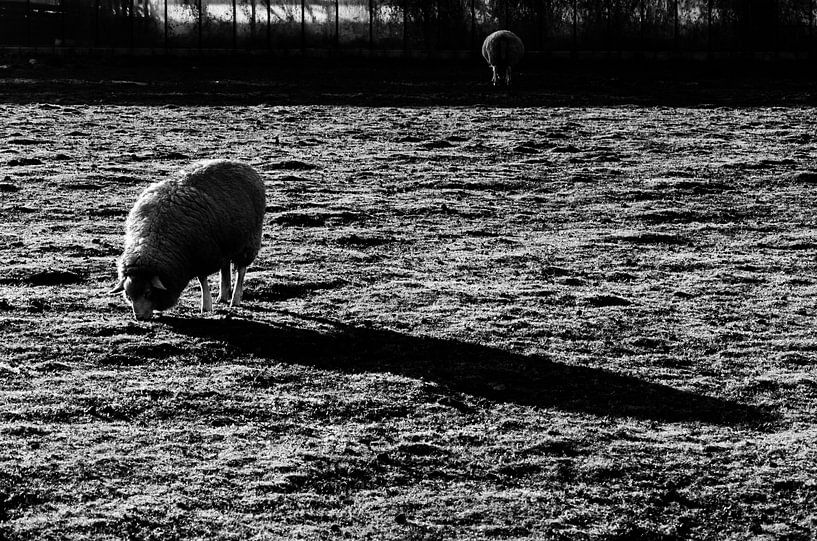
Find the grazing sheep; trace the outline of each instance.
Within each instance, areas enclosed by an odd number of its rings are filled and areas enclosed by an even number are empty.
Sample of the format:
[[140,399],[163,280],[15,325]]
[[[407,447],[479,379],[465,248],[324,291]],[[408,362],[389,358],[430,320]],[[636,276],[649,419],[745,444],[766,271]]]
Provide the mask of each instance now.
[[507,30],[499,30],[489,35],[485,40],[482,47],[482,55],[491,67],[493,72],[493,76],[492,81],[495,87],[502,80],[506,86],[511,86],[511,77],[512,67],[519,63],[524,53],[524,46],[520,38],[513,33]]
[[[259,174],[249,165],[229,160],[199,161],[182,170],[173,178],[153,184],[141,194],[126,219],[124,253],[118,261],[119,283],[110,293],[123,292],[132,305],[136,320],[149,320],[154,310],[164,310],[173,306],[191,279],[198,278],[201,286],[201,312],[212,312],[212,299],[207,279],[209,275],[221,271],[221,286],[218,301],[238,306],[241,300],[246,269],[256,256],[260,248],[265,207],[265,186]],[[236,270],[235,288],[231,291],[231,262]]]

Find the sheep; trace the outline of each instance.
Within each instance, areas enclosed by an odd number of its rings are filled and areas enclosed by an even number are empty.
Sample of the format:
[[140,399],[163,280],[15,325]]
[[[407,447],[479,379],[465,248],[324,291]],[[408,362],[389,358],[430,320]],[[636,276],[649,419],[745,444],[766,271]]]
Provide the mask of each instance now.
[[[131,303],[134,316],[140,322],[150,320],[154,310],[163,311],[175,305],[184,289],[192,278],[198,278],[201,288],[201,313],[210,312],[214,309],[207,276],[220,271],[221,285],[218,301],[234,307],[241,305],[246,267],[254,260],[260,249],[264,214],[266,206],[264,182],[250,165],[230,160],[198,161],[183,169],[173,178],[152,184],[143,191],[130,211],[125,224],[124,252],[117,262],[119,282],[109,293],[122,293]],[[236,272],[235,287],[231,291],[231,262]]]
[[502,80],[506,86],[511,86],[511,77],[512,67],[519,63],[524,53],[524,47],[523,43],[519,37],[513,33],[507,30],[499,30],[489,35],[484,41],[482,48],[482,55],[491,67],[493,72],[492,82],[496,87]]

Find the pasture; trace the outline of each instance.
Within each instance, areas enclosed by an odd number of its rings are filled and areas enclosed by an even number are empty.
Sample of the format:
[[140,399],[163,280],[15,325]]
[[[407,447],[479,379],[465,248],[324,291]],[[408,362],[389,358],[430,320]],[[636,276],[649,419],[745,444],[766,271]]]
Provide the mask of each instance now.
[[[648,100],[627,99],[635,83],[608,100],[588,99],[569,84],[535,92],[523,72],[517,94],[493,93],[486,67],[471,82],[454,84],[448,100],[444,81],[390,102],[385,96],[393,82],[295,95],[275,81],[203,81],[186,87],[119,74],[103,82],[59,72],[45,76],[19,68],[0,83],[0,537],[6,539],[326,539],[813,540],[817,529],[817,279],[815,272],[817,185],[817,108],[788,94],[712,94],[712,86],[685,86],[666,104],[659,89]],[[243,159],[261,171],[268,187],[264,247],[247,274],[244,306],[201,317],[195,285],[186,290],[178,306],[149,323],[135,322],[123,298],[110,296],[126,213],[142,189],[193,160],[213,157]]]

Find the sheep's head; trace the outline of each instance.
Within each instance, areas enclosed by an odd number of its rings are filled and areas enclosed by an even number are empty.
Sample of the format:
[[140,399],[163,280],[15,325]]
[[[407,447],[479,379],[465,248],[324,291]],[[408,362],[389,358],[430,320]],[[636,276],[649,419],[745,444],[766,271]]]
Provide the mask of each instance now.
[[125,297],[131,304],[135,318],[140,321],[147,321],[151,319],[154,310],[164,310],[174,303],[169,298],[168,291],[158,276],[147,277],[137,276],[127,276],[120,281],[111,293],[123,292]]

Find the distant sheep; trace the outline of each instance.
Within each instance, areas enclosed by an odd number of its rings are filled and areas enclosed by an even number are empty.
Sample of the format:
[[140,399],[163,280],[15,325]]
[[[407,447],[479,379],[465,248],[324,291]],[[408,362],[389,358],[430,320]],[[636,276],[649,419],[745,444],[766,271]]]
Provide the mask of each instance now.
[[489,35],[485,40],[482,47],[482,55],[491,67],[493,72],[493,76],[492,81],[495,86],[502,80],[506,86],[511,86],[511,79],[512,67],[518,64],[524,54],[524,46],[520,38],[513,33],[507,30],[499,30]]
[[[131,303],[136,320],[150,320],[154,310],[164,310],[173,306],[191,279],[198,278],[201,286],[201,312],[212,312],[212,300],[207,276],[221,271],[221,286],[218,301],[238,306],[242,299],[243,282],[247,267],[255,258],[260,249],[265,208],[265,186],[259,174],[249,165],[229,160],[199,161],[182,170],[173,178],[152,184],[138,198],[126,219],[124,253],[118,261],[119,283],[110,293],[122,292]],[[236,270],[235,288],[231,290],[231,262]]]

